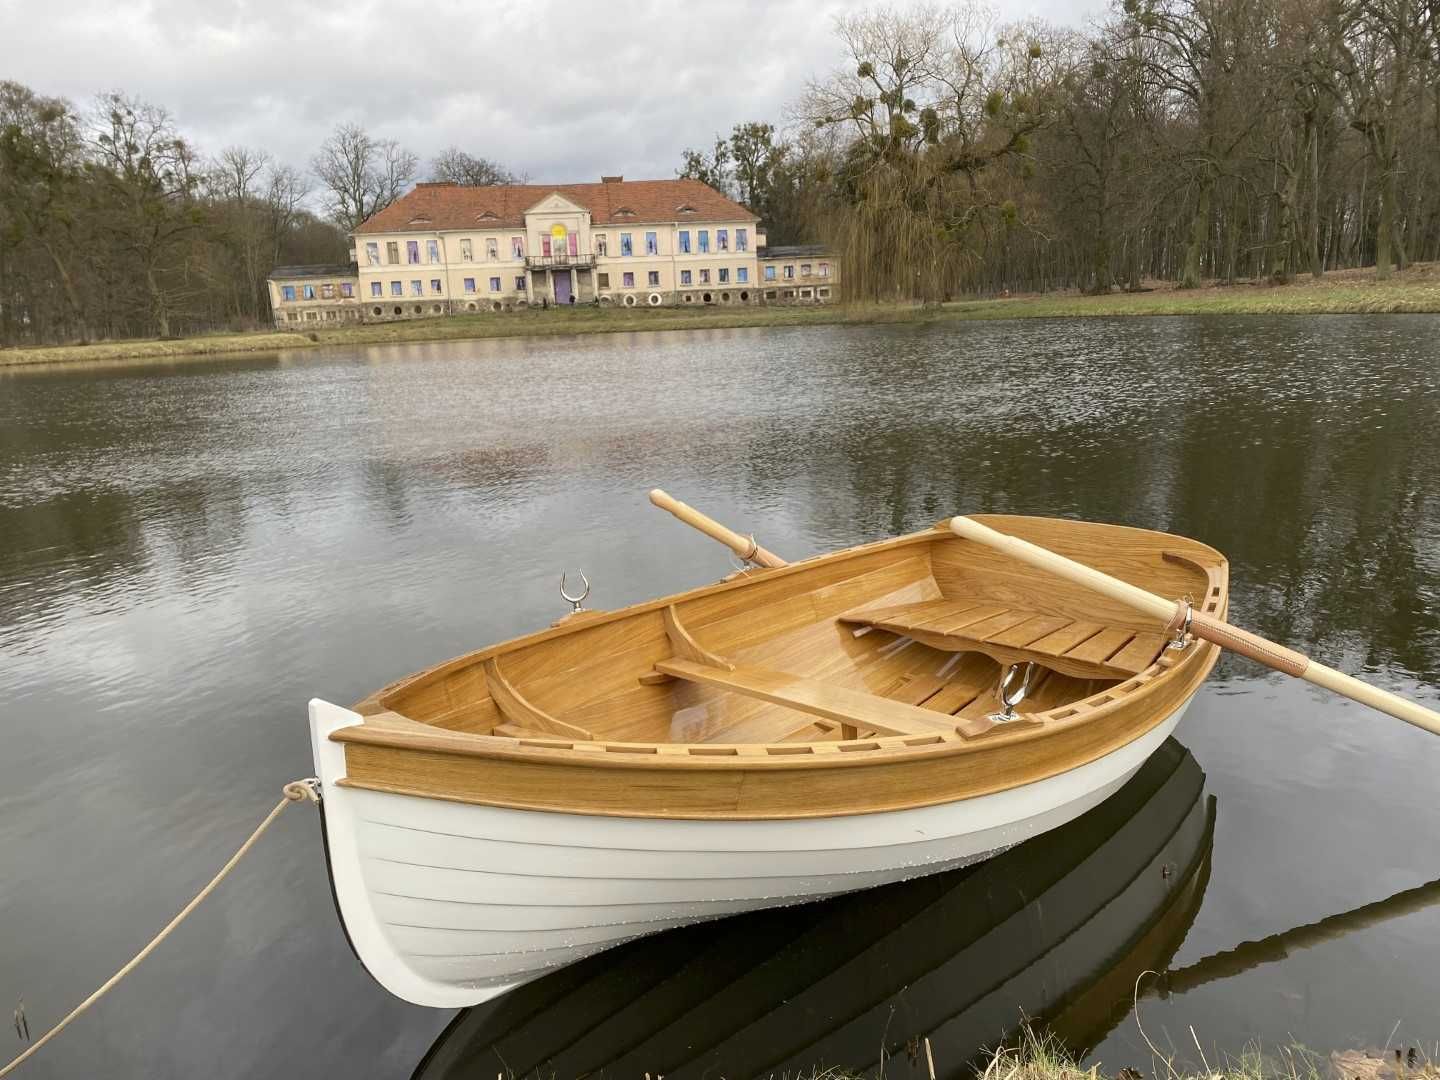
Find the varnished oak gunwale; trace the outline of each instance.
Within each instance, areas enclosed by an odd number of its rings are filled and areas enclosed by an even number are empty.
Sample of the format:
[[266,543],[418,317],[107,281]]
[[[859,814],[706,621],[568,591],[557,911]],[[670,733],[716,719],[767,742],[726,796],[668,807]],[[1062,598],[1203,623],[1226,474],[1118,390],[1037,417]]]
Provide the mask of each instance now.
[[[1095,695],[1027,717],[1032,722],[983,731],[954,716],[958,731],[812,742],[740,743],[625,742],[600,736],[586,743],[552,736],[489,735],[450,730],[427,723],[364,723],[338,731],[331,737],[346,744],[347,785],[401,794],[532,810],[639,817],[749,819],[816,817],[919,807],[983,795],[1045,778],[1103,756],[1153,728],[1185,703],[1212,669],[1220,650],[1198,641],[1181,653],[1165,652],[1147,669]],[[654,613],[654,632],[673,639],[680,627],[691,645],[706,651],[705,627],[720,626],[758,601],[741,589],[779,595],[771,582],[844,564],[913,546],[947,542],[934,531],[871,544],[762,573],[750,580],[726,582],[595,616],[580,629],[587,630]],[[467,654],[393,684],[356,706],[362,714],[386,711],[389,703],[448,676],[570,633],[564,626]],[[1156,547],[1160,534],[1118,529],[1120,535],[1150,538],[1147,554],[1206,575],[1198,610],[1224,617],[1229,568],[1219,553],[1193,541],[1164,537],[1191,549],[1178,553]],[[1000,526],[1039,519],[991,518]],[[1059,532],[1078,523],[1053,522]],[[838,573],[833,589],[851,580]],[[703,617],[692,624],[689,614],[703,609]]]

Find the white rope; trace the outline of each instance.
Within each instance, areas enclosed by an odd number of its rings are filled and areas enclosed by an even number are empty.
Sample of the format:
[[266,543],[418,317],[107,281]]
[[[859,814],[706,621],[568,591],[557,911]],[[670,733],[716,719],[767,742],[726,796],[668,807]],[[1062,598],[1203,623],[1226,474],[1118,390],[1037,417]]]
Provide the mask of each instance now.
[[101,998],[152,953],[219,885],[291,803],[306,800],[317,801],[316,791],[308,781],[294,781],[284,786],[284,796],[208,884],[137,954],[80,1004],[16,1058],[0,1069],[0,1078],[6,1077],[32,1056]]

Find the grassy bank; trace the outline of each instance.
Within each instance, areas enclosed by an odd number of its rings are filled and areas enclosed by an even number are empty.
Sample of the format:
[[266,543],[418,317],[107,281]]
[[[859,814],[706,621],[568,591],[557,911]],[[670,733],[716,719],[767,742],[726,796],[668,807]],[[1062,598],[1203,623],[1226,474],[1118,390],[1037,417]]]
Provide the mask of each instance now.
[[[1019,1045],[993,1051],[976,1064],[973,1074],[977,1080],[1199,1080],[1440,1080],[1440,1069],[1427,1054],[1410,1047],[1403,1050],[1339,1050],[1326,1057],[1293,1044],[1268,1053],[1255,1045],[1236,1057],[1210,1062],[1199,1052],[1201,1069],[1186,1071],[1176,1059],[1155,1055],[1151,1060],[1110,1068],[1100,1064],[1084,1069],[1053,1039],[1025,1032],[1018,1039]],[[913,1048],[917,1073],[932,1077],[954,1073],[945,1063],[932,1060],[931,1048],[924,1043]],[[885,1076],[883,1063],[877,1073],[854,1073],[838,1069],[818,1069],[798,1075],[794,1080],[867,1080],[874,1075]],[[911,1070],[902,1067],[898,1072],[911,1076]]]
[[1306,277],[1288,285],[1230,284],[1183,290],[1161,284],[1141,292],[1095,296],[1061,292],[958,301],[922,306],[909,304],[802,307],[604,308],[583,307],[444,317],[394,323],[339,326],[300,333],[259,332],[158,341],[121,341],[72,346],[0,350],[0,366],[81,361],[158,360],[335,345],[387,344],[511,337],[539,337],[622,332],[836,324],[925,323],[971,320],[1138,316],[1440,312],[1440,264],[1418,264],[1382,283],[1371,270],[1332,272],[1319,281]]
[[81,361],[100,362],[123,360],[160,360],[313,347],[315,342],[298,333],[253,332],[237,334],[210,335],[162,340],[123,340],[64,346],[0,349],[0,367]]
[[1286,314],[1440,313],[1440,264],[1420,264],[1381,282],[1372,270],[1332,272],[1318,281],[1307,276],[1287,285],[1232,284],[1182,290],[1165,284],[1141,292],[1091,296],[1074,293],[1052,293],[953,303],[943,307],[951,317],[980,319],[1056,317]]

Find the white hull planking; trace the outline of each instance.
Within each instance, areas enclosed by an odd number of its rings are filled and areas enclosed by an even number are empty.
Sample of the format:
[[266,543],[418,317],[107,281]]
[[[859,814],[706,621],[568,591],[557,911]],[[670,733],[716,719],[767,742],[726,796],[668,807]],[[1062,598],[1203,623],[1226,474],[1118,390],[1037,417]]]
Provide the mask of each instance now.
[[344,749],[328,735],[363,718],[317,698],[309,703],[312,743],[321,784],[329,864],[338,908],[352,945],[368,971],[390,992],[419,1006],[458,1007],[478,1004],[568,963],[640,935],[726,914],[806,901],[928,874],[979,860],[1079,816],[1121,786],[1174,731],[1189,700],[1149,732],[1105,757],[1044,780],[997,793],[926,808],[811,819],[728,821],[629,818],[516,810],[340,787],[345,771]]

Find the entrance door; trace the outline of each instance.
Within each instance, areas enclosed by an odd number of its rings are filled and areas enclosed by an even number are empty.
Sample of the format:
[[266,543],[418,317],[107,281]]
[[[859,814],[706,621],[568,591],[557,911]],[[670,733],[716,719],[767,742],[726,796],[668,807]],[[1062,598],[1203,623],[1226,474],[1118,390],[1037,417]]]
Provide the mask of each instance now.
[[571,271],[552,271],[555,301],[557,305],[568,305],[571,299],[572,291]]

